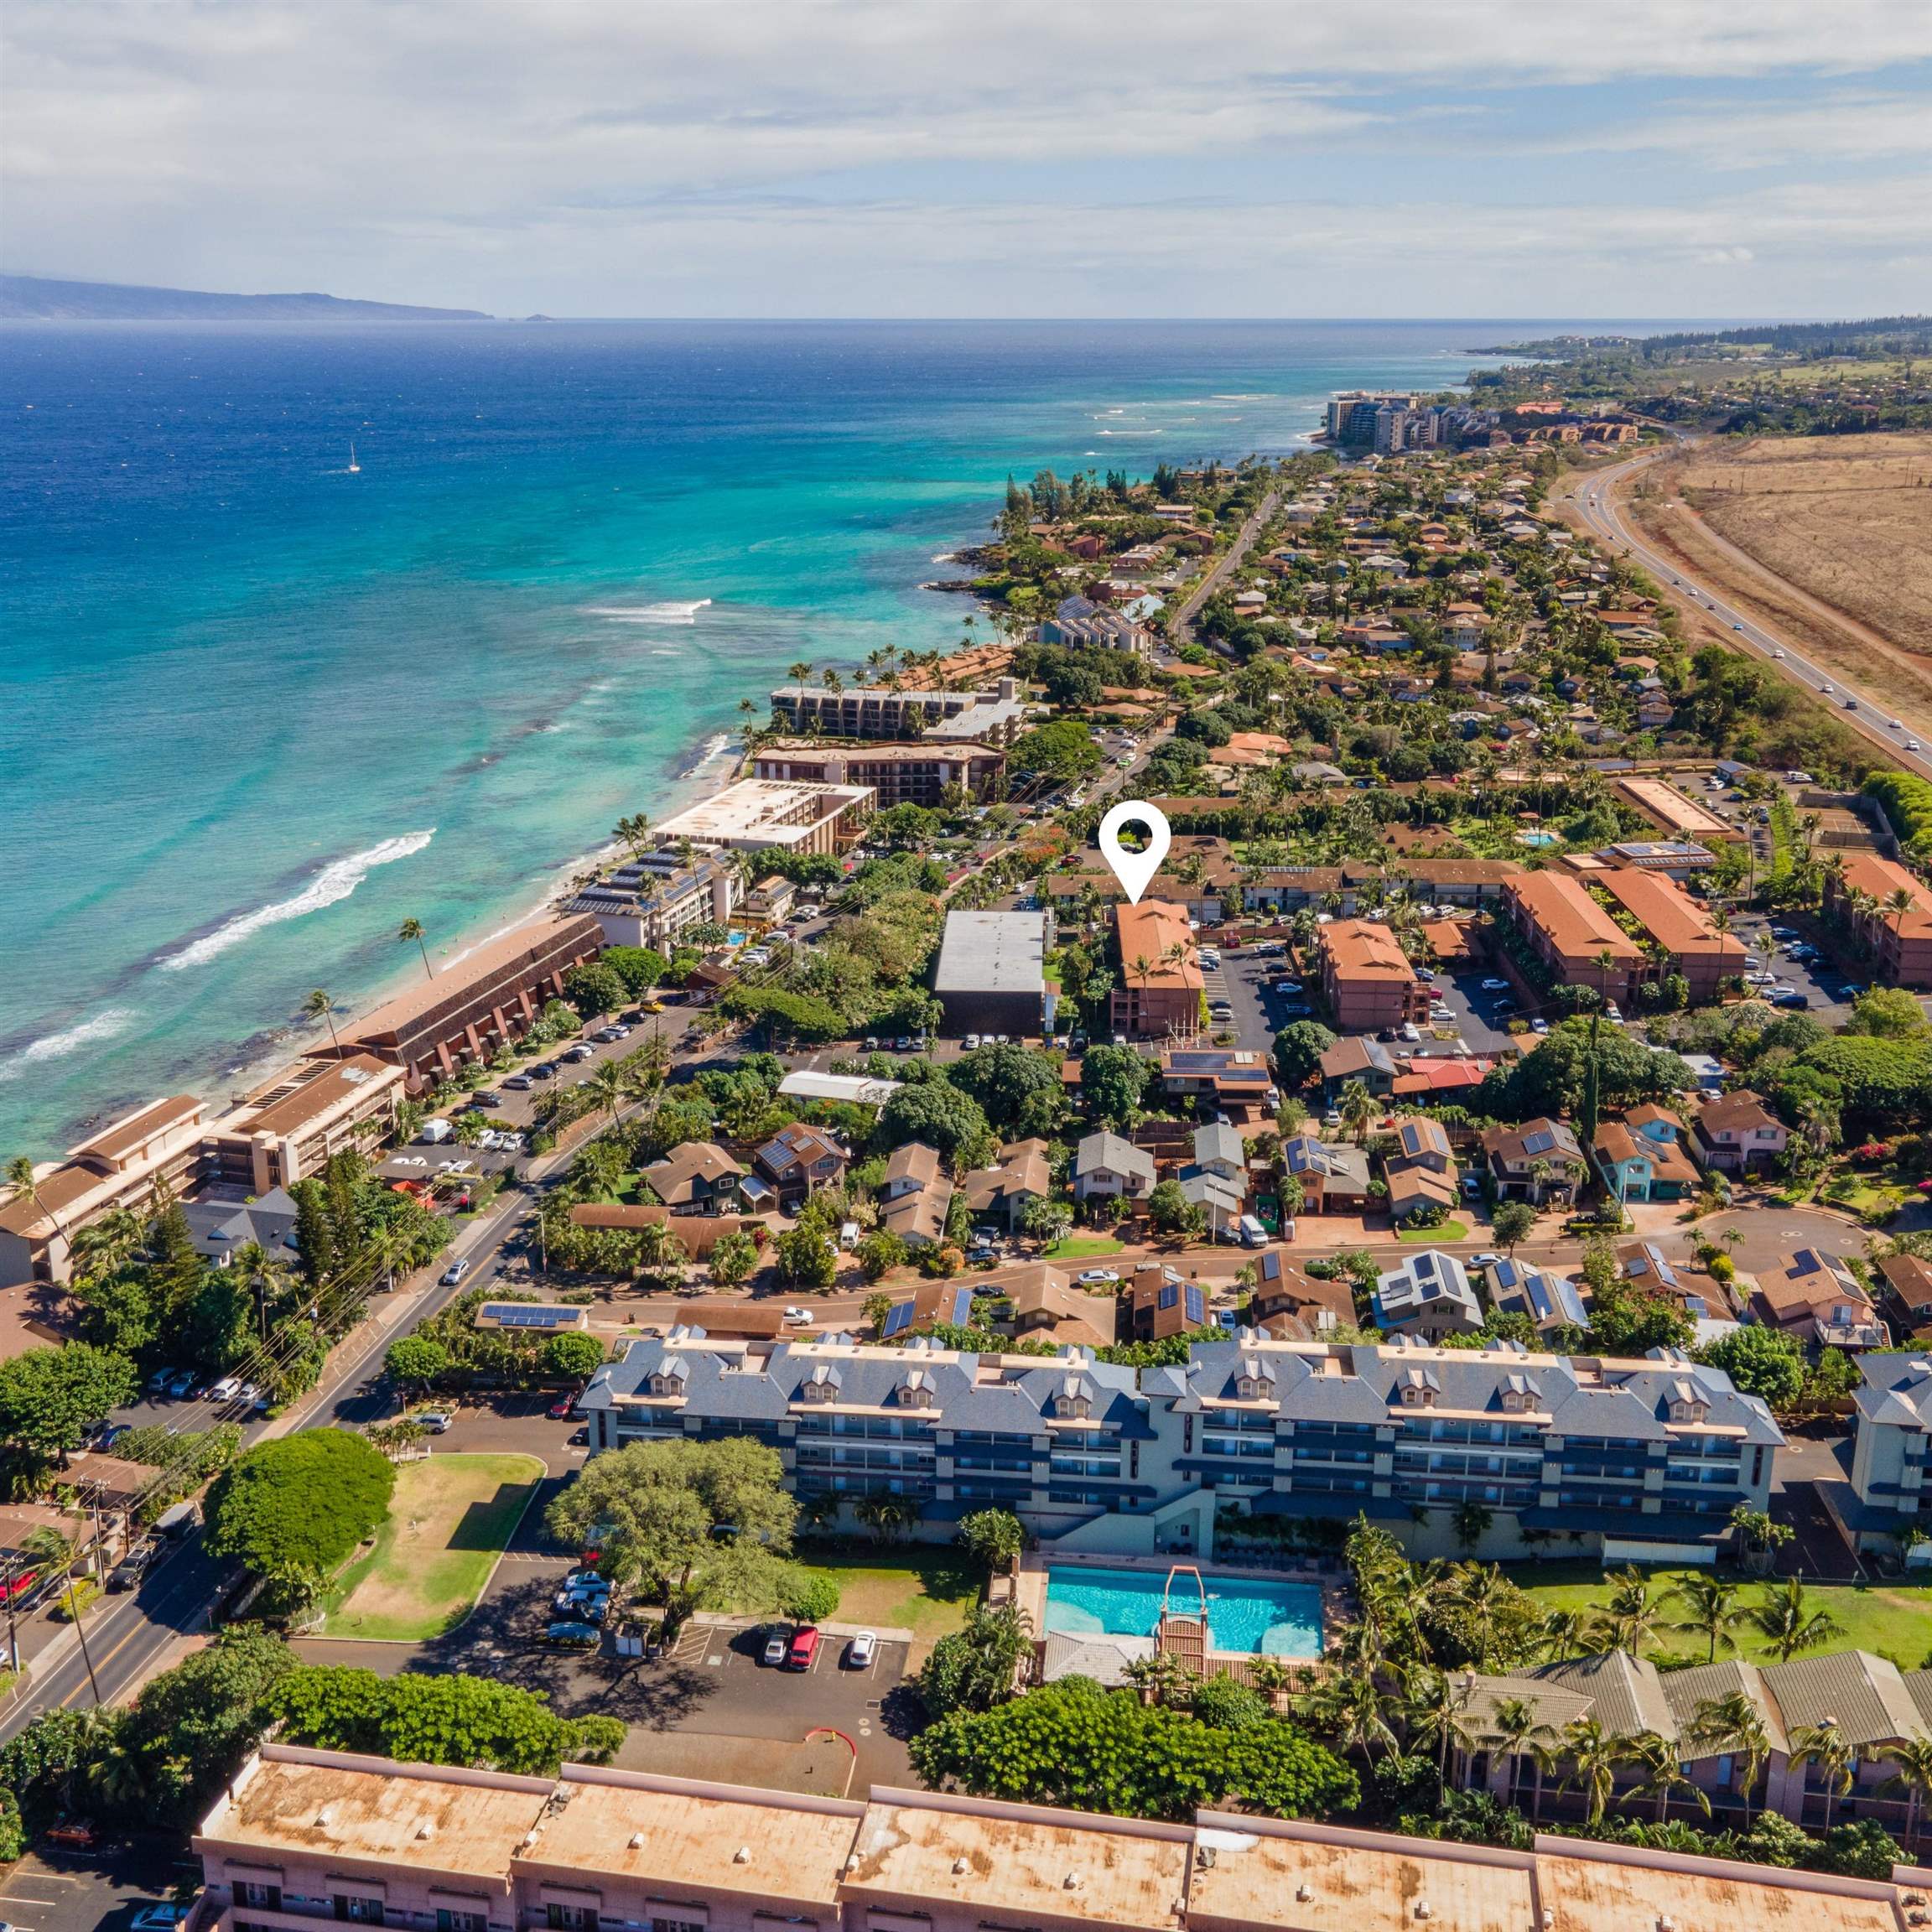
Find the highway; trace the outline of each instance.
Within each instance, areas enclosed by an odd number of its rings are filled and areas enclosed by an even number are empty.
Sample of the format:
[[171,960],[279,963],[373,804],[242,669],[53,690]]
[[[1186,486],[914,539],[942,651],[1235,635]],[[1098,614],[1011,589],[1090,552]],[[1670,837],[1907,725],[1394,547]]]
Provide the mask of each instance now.
[[[1607,548],[1625,553],[1648,570],[1667,592],[1676,591],[1731,630],[1733,642],[1750,653],[1776,662],[1782,673],[1818,695],[1841,722],[1884,750],[1888,763],[1932,779],[1932,755],[1922,747],[1932,742],[1932,724],[1894,709],[1864,685],[1849,683],[1842,674],[1821,669],[1787,639],[1768,629],[1669,558],[1646,545],[1626,522],[1614,497],[1615,487],[1625,479],[1671,452],[1651,451],[1580,480],[1572,497],[1583,522]],[[1845,709],[1846,698],[1857,699],[1857,709]]]

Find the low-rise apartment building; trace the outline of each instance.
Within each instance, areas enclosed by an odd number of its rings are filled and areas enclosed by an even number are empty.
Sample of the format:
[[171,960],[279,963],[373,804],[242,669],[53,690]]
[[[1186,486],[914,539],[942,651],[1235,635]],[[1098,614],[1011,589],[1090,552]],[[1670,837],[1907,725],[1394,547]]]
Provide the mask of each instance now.
[[784,686],[769,693],[772,708],[790,732],[814,732],[825,739],[910,740],[934,738],[959,745],[978,740],[1000,748],[1010,746],[1025,724],[1026,708],[1019,680],[1004,676],[989,690],[942,691],[863,687],[835,690],[812,684]]
[[1833,854],[1834,863],[1825,872],[1825,911],[1846,920],[1862,942],[1872,949],[1875,979],[1918,991],[1932,989],[1932,892],[1906,867],[1870,851],[1853,851]]
[[237,1185],[262,1195],[319,1173],[332,1155],[345,1151],[366,1152],[392,1134],[407,1078],[402,1068],[365,1052],[339,1059],[311,1057],[294,1063],[208,1130],[204,1141],[202,1180]]
[[1502,896],[1502,911],[1534,954],[1560,983],[1592,988],[1610,1000],[1627,1003],[1644,963],[1639,949],[1578,880],[1552,870],[1526,873],[1505,883]]
[[[1182,1823],[1135,1820],[874,1784],[865,1798],[821,1796],[569,1763],[554,1779],[410,1763],[267,1743],[237,1770],[193,1836],[204,1885],[182,1932],[289,1932],[337,1921],[411,1928],[413,1932],[1396,1932],[1424,1922],[1451,1932],[1899,1932],[1922,1878],[1902,1869],[1891,1883],[1690,1857],[1574,1837],[1539,1836],[1522,1851],[1203,1809]],[[1687,1738],[1699,1696],[1742,1687],[1774,1743],[1773,1780],[1785,1797],[1791,1732],[1846,1710],[1847,1732],[1917,1727],[1920,1678],[1849,1653],[1762,1670],[1734,1663],[1660,1677],[1648,1664],[1589,1672],[1590,1659],[1534,1674],[1468,1680],[1468,1705],[1483,1742],[1494,1701],[1509,1696],[1561,1722],[1593,1711],[1608,1732],[1632,1710]],[[1504,1780],[1514,1760],[1488,1750],[1491,1782]],[[1715,1758],[1692,1763],[1700,1784],[1718,1782]]]
[[835,854],[854,844],[876,803],[875,794],[869,786],[792,782],[754,778],[740,780],[657,825],[650,834],[659,849],[678,847],[687,841],[695,847],[759,852],[775,849],[794,854]]
[[1746,971],[1746,948],[1737,936],[1717,931],[1705,909],[1660,871],[1619,866],[1590,875],[1589,885],[1607,894],[1663,953],[1661,973],[1680,974],[1685,980],[1691,1005],[1714,1003],[1721,980],[1742,975]]
[[338,1030],[343,1052],[365,1053],[403,1068],[410,1092],[455,1076],[462,1065],[481,1063],[527,1030],[548,1000],[562,995],[564,975],[574,966],[595,957],[605,944],[598,922],[587,914],[533,921],[483,945],[420,984]]
[[176,1192],[200,1163],[205,1104],[183,1094],[153,1102],[117,1120],[70,1150],[64,1161],[37,1169],[31,1189],[17,1189],[0,1208],[0,1286],[38,1280],[63,1284],[71,1278],[71,1242],[79,1231],[111,1213],[124,1209],[138,1213],[148,1207],[162,1185]]
[[1123,981],[1109,996],[1112,1030],[1131,1037],[1185,1037],[1200,1030],[1204,981],[1193,933],[1183,907],[1162,901],[1142,900],[1138,905],[1119,904],[1114,908]]
[[1372,1032],[1427,1019],[1430,997],[1392,931],[1385,924],[1358,920],[1335,920],[1320,929],[1318,945],[1323,993],[1337,1029],[1348,1033]]
[[[1057,1358],[957,1353],[921,1342],[905,1350],[835,1342],[738,1344],[677,1330],[632,1343],[622,1360],[598,1371],[583,1397],[594,1451],[634,1441],[751,1434],[773,1446],[800,1494],[908,1496],[921,1506],[920,1535],[943,1537],[964,1510],[995,1504],[1014,1510],[1043,1540],[1079,1529],[1082,1549],[1132,1554],[1182,1549],[1212,1554],[1216,1509],[1229,1504],[1291,1517],[1368,1515],[1427,1554],[1452,1552],[1446,1512],[1472,1502],[1492,1513],[1477,1554],[1519,1554],[1526,1531],[1574,1530],[1609,1557],[1706,1553],[1725,1538],[1734,1505],[1764,1506],[1780,1434],[1762,1400],[1738,1393],[1722,1371],[1668,1354],[1633,1360],[1527,1353],[1509,1343],[1474,1348],[1311,1343],[1245,1332],[1234,1341],[1197,1343],[1186,1364],[1137,1373],[1067,1349]],[[1199,1327],[1205,1308],[1189,1309],[1187,1284],[1151,1269],[1146,1321]],[[1443,1510],[1418,1526],[1414,1510]]]
[[674,850],[660,849],[631,859],[575,892],[562,909],[596,917],[606,945],[651,948],[668,954],[691,930],[704,925],[727,926],[745,895],[740,865],[715,854],[694,855],[688,864]]
[[997,747],[969,741],[955,745],[927,742],[907,744],[883,743],[858,746],[785,740],[762,745],[756,755],[753,774],[757,779],[871,787],[881,809],[902,802],[936,808],[950,791],[982,800],[994,793],[1005,771],[1006,754]]
[[1048,1021],[1045,959],[1052,938],[1051,914],[1012,911],[953,911],[947,915],[933,983],[947,1030],[953,1033],[1005,1034],[1021,1039],[1041,1036]]

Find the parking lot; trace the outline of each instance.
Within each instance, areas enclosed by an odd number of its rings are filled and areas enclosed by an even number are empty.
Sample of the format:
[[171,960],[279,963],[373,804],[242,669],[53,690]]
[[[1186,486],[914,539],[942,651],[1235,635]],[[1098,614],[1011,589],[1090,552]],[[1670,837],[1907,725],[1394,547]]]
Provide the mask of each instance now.
[[108,1837],[93,1852],[37,1851],[26,1855],[0,1883],[0,1921],[15,1932],[157,1932],[163,1920],[148,1915],[165,1912],[176,1882],[190,1876],[199,1878],[200,1862],[188,1857],[183,1841],[169,1835],[143,1834]]

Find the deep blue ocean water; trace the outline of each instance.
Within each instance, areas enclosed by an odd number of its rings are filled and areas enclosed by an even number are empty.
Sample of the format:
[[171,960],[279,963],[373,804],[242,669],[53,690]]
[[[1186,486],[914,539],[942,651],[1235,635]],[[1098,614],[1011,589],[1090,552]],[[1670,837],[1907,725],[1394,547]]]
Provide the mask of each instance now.
[[678,325],[7,325],[0,340],[0,1153],[53,1154],[84,1124],[164,1091],[223,1093],[288,1045],[303,997],[320,984],[351,1011],[421,969],[395,928],[414,916],[444,958],[522,914],[629,809],[661,813],[794,659],[847,668],[886,643],[922,650],[958,641],[967,600],[920,589],[948,551],[982,537],[1009,475],[1288,450],[1307,436],[1329,391],[1357,385],[1451,386],[1472,365],[1467,348],[1529,327],[1483,324]]

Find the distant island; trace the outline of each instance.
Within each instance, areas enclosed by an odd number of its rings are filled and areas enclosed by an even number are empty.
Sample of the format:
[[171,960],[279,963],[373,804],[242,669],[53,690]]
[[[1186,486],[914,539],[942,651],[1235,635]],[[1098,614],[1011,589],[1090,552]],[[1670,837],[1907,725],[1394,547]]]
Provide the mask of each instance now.
[[491,319],[483,312],[342,299],[319,293],[236,294],[74,281],[8,274],[0,276],[0,319],[278,320],[370,320],[436,321]]

